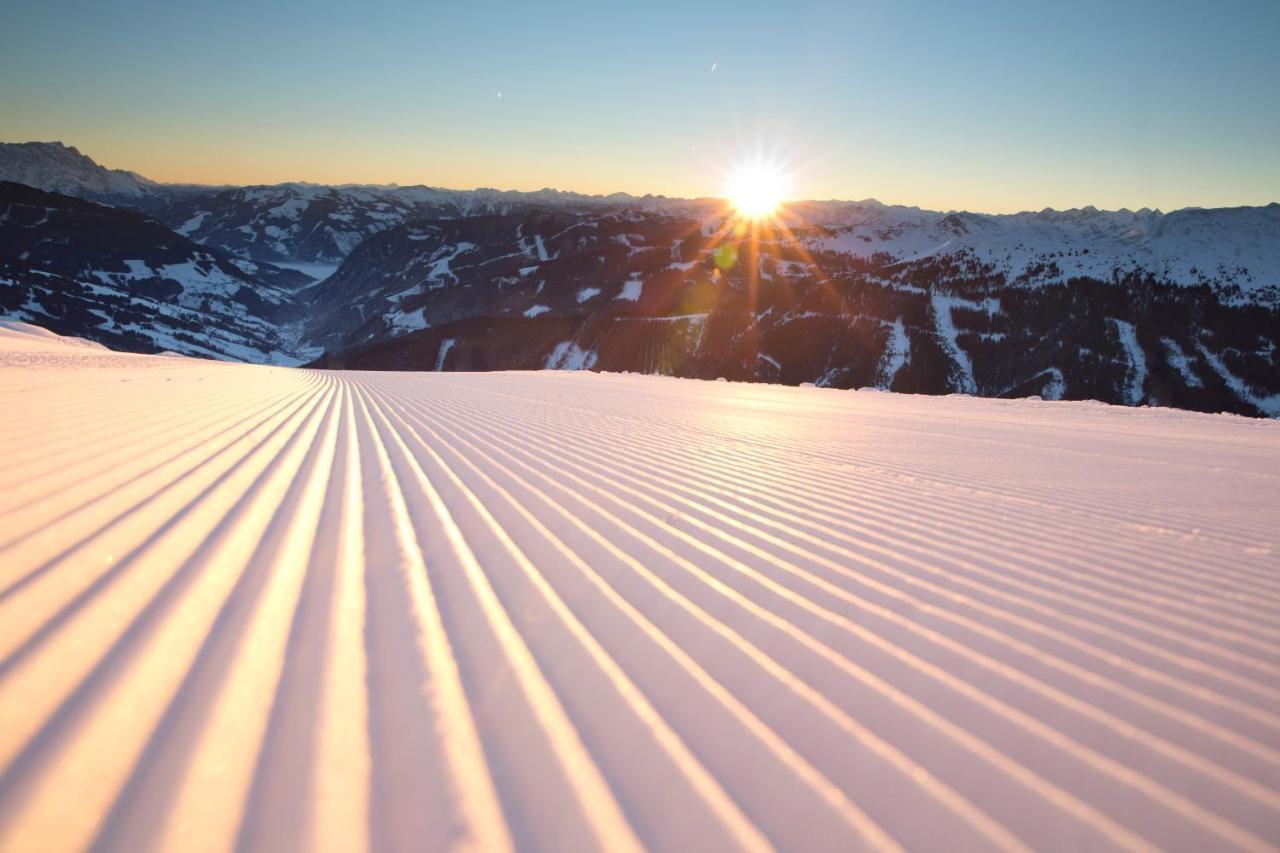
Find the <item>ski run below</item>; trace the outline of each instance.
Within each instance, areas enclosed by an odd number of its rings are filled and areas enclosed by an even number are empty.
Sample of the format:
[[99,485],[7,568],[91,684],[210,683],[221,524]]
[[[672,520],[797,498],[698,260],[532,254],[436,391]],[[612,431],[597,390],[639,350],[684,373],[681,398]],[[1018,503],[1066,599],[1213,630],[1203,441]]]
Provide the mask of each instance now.
[[1280,424],[1272,421],[1085,403],[942,398],[569,372],[465,374],[324,372],[117,353],[9,323],[0,343],[0,850],[593,849],[1263,849],[1280,844]]

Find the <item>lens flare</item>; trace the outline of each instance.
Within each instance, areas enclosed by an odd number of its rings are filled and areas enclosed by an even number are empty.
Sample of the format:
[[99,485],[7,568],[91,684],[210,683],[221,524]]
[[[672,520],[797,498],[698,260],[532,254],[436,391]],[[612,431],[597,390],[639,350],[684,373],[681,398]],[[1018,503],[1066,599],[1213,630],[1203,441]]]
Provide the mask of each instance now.
[[728,177],[725,188],[725,195],[738,214],[745,218],[755,220],[773,216],[786,198],[789,191],[789,181],[783,168],[777,163],[761,158],[742,161],[733,168]]

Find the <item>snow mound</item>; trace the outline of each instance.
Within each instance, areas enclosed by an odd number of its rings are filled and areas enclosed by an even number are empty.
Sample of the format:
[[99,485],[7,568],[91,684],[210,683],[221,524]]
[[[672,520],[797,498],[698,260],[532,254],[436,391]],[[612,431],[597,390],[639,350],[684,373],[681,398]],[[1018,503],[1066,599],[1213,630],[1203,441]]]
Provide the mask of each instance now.
[[59,335],[45,328],[24,322],[7,319],[0,319],[0,345],[19,346],[23,344],[41,344],[46,346],[76,348],[109,351],[106,347],[99,343],[76,337]]

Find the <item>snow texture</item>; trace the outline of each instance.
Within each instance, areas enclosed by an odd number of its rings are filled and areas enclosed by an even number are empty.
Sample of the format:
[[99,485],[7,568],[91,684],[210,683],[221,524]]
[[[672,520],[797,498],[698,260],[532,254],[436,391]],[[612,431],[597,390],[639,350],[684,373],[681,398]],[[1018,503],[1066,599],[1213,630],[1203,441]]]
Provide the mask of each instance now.
[[0,850],[394,850],[1069,849],[1263,850],[1280,843],[1280,424],[1237,417],[1081,403],[914,396],[588,373],[337,373],[113,353],[10,323],[0,338]]

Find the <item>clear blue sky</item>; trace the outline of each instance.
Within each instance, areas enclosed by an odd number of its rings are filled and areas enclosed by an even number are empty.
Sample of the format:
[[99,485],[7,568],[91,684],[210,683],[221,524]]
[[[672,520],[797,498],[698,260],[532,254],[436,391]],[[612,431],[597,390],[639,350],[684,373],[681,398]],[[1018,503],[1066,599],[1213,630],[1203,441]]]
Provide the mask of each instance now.
[[1258,204],[1280,199],[1280,2],[915,2],[856,0],[832,3],[666,2],[222,2],[8,0],[0,40],[0,140],[61,139],[102,162],[163,180],[238,183],[289,180],[385,182],[693,195],[716,194],[731,161],[758,149],[787,161],[802,197],[878,198],[929,207],[998,211],[1077,206],[1117,207]]

